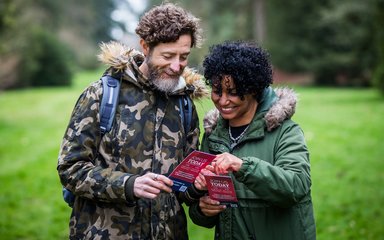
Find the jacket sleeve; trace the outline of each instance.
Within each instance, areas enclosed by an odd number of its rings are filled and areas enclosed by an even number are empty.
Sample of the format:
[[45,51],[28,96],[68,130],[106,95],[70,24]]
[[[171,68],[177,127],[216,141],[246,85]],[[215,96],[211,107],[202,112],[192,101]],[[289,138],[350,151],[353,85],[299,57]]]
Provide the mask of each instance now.
[[98,116],[101,91],[100,82],[90,86],[82,93],[77,102],[73,111],[61,145],[60,153],[59,153],[57,170],[62,184],[65,187],[76,195],[98,201],[113,202],[123,202],[127,201],[125,187],[127,181],[131,175],[103,166],[95,165],[95,160],[98,156],[98,149],[101,139],[99,124],[99,116]]
[[289,207],[301,201],[310,191],[311,182],[310,171],[309,154],[301,128],[290,120],[291,124],[284,125],[280,128],[279,136],[275,142],[274,165],[268,162],[258,158],[256,156],[244,157],[242,166],[238,172],[233,172],[236,179],[246,185],[248,189],[252,191],[264,200],[280,207]]
[[[188,156],[190,153],[199,148],[199,139],[200,131],[199,120],[197,112],[194,104],[193,103],[192,111],[191,126],[190,130],[186,135],[186,143],[184,151],[184,158]],[[179,200],[189,206],[194,202],[198,202],[199,198],[205,195],[206,191],[201,191],[195,188],[192,184],[187,190],[186,192],[180,192],[178,196]]]
[[[199,205],[199,201],[195,201],[190,205],[189,210],[189,215],[192,221],[197,225],[209,228],[215,227],[214,226],[218,223],[219,219],[219,215],[218,215],[211,217],[206,216],[202,213],[200,208]],[[201,151],[209,152],[208,151],[208,149],[204,147],[207,146],[207,140],[208,134],[204,133],[202,140]],[[205,194],[207,193],[206,191]]]
[[199,206],[199,202],[195,202],[197,203],[193,203],[189,208],[189,215],[191,219],[194,224],[208,228],[211,228],[215,226],[219,221],[219,214],[215,216],[210,217],[206,216],[202,213],[200,208]]

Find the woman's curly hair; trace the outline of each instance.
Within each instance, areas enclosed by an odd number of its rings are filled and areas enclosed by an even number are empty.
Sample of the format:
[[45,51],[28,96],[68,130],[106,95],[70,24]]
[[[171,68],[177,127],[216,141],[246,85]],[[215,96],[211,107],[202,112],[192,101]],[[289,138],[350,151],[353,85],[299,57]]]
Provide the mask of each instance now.
[[269,54],[255,43],[242,41],[226,41],[226,42],[212,46],[208,55],[203,62],[204,75],[206,82],[209,86],[215,86],[220,94],[222,91],[221,82],[225,76],[231,76],[235,84],[237,95],[243,99],[245,94],[253,94],[257,101],[261,101],[262,94],[265,88],[269,87],[272,82],[272,67],[269,58]]
[[194,16],[182,8],[172,3],[165,3],[151,9],[142,16],[136,29],[136,32],[140,38],[144,39],[147,44],[152,47],[153,47],[160,43],[176,42],[182,34],[190,34],[192,39],[191,47],[199,47],[202,41],[202,30],[199,25],[199,19]]

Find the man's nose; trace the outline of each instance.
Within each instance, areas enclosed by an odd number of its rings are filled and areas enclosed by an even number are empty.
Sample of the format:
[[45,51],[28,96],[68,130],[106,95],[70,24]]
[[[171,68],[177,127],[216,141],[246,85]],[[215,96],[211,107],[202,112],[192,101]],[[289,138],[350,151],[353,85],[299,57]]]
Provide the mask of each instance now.
[[176,60],[172,61],[170,65],[171,70],[174,72],[179,72],[181,68],[181,64],[179,60],[177,58]]

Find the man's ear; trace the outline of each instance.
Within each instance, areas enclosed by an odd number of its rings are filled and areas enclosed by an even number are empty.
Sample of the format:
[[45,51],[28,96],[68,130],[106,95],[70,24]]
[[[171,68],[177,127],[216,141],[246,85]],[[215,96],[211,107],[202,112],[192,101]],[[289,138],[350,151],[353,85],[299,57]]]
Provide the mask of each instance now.
[[140,45],[142,49],[142,54],[143,52],[144,56],[147,56],[149,52],[149,47],[145,40],[141,38],[140,41]]

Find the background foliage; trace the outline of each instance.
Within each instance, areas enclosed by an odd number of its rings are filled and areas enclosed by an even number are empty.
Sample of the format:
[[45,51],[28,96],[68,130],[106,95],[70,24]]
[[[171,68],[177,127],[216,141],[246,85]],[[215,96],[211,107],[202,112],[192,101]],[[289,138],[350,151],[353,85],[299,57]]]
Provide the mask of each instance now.
[[[277,0],[193,0],[170,1],[177,2],[201,18],[206,40],[202,48],[193,51],[190,60],[191,66],[198,68],[210,45],[230,39],[256,40],[270,52],[276,72],[305,72],[313,76],[315,85],[351,86],[360,88],[297,88],[300,98],[298,110],[294,118],[303,127],[311,153],[313,192],[318,239],[380,239],[384,234],[382,227],[384,213],[381,204],[384,200],[384,192],[380,184],[384,181],[382,157],[384,153],[383,138],[384,99],[367,86],[374,86],[384,94],[384,0],[322,0],[318,1],[296,0],[287,1]],[[110,17],[117,6],[133,10],[126,0],[74,0],[62,1],[40,0],[1,0],[0,8],[0,89],[5,91],[0,92],[0,202],[1,206],[0,223],[0,235],[2,239],[67,239],[69,209],[62,200],[59,181],[56,171],[57,156],[61,138],[74,104],[82,89],[92,81],[98,79],[102,71],[84,73],[83,69],[98,69],[96,58],[99,42],[112,40],[111,28],[118,28],[128,33],[120,41],[126,41],[129,31],[126,25]],[[212,239],[213,232],[190,223],[189,228],[191,239]],[[213,105],[207,100],[197,104],[201,116]],[[148,8],[162,0],[147,0]],[[41,88],[14,90],[12,89],[40,86]],[[58,87],[48,89],[45,85]],[[138,15],[142,13],[130,11]]]
[[91,0],[78,1],[74,0],[62,1],[40,0],[36,1],[30,0],[5,0],[0,2],[0,63],[0,89],[18,88],[36,86],[43,86],[66,85],[70,84],[74,70],[94,68],[98,66],[95,54],[98,50],[98,43],[110,40],[110,30],[116,23],[109,17],[114,9],[114,0],[107,1]]
[[20,82],[20,85],[28,87],[29,86],[58,86],[69,85],[73,74],[71,64],[70,66],[71,58],[69,48],[57,39],[55,35],[50,34],[41,28],[37,27],[32,29],[31,30],[29,41],[29,47],[25,49],[21,62],[22,71],[19,72],[20,78],[26,80]]
[[[231,39],[255,40],[270,52],[276,71],[307,73],[313,77],[310,83],[318,85],[365,87],[374,86],[384,91],[383,48],[383,0],[324,0],[318,1],[296,0],[287,1],[279,0],[213,0],[209,1],[201,0],[176,0],[168,2],[174,2],[184,7],[200,18],[205,32],[206,41],[202,48],[192,52],[190,60],[191,66],[200,69],[202,60],[212,44]],[[132,0],[90,0],[78,1],[74,0],[62,1],[40,0],[3,0],[0,4],[0,74],[0,89],[16,88],[34,86],[36,82],[46,85],[69,85],[70,80],[57,79],[53,82],[45,77],[64,68],[70,78],[72,72],[79,69],[93,69],[99,67],[96,58],[99,42],[113,40],[112,29],[120,29],[124,34],[118,40],[131,44],[138,40],[133,38],[133,30],[128,28],[128,23],[133,24],[137,20],[113,20],[113,12],[118,8],[139,18],[141,12],[133,11]],[[66,49],[65,51],[56,51],[54,56],[69,64],[60,64],[42,61],[41,56],[34,55],[30,49],[39,44],[34,36],[37,27],[57,42],[56,47]],[[29,79],[38,73],[36,69],[47,72],[37,81]],[[146,0],[147,9],[156,4],[160,4],[164,0]],[[36,63],[45,67],[36,67]],[[28,57],[25,53],[32,53]]]
[[[181,0],[175,1],[186,7],[201,18],[206,34],[207,39],[206,44],[202,50],[198,51],[195,64],[199,63],[210,45],[230,39],[256,40],[271,53],[272,62],[277,70],[288,72],[305,72],[313,75],[313,85],[366,87],[373,85],[372,78],[377,67],[382,66],[378,59],[378,53],[383,41],[375,41],[375,35],[383,31],[378,17],[382,0],[369,0],[365,1],[355,0],[325,0],[317,1],[295,0],[288,1],[280,0],[241,0],[237,1],[219,0],[206,1],[200,0],[190,1]],[[383,76],[375,78],[378,83],[384,81]],[[151,0],[151,4],[159,4],[162,0]],[[256,24],[260,22],[264,24]]]
[[376,10],[374,11],[375,27],[375,43],[378,47],[377,48],[377,52],[378,58],[377,63],[375,66],[375,70],[374,77],[373,81],[375,85],[381,92],[384,96],[384,27],[383,29],[382,24],[384,21],[384,0],[377,0]]

